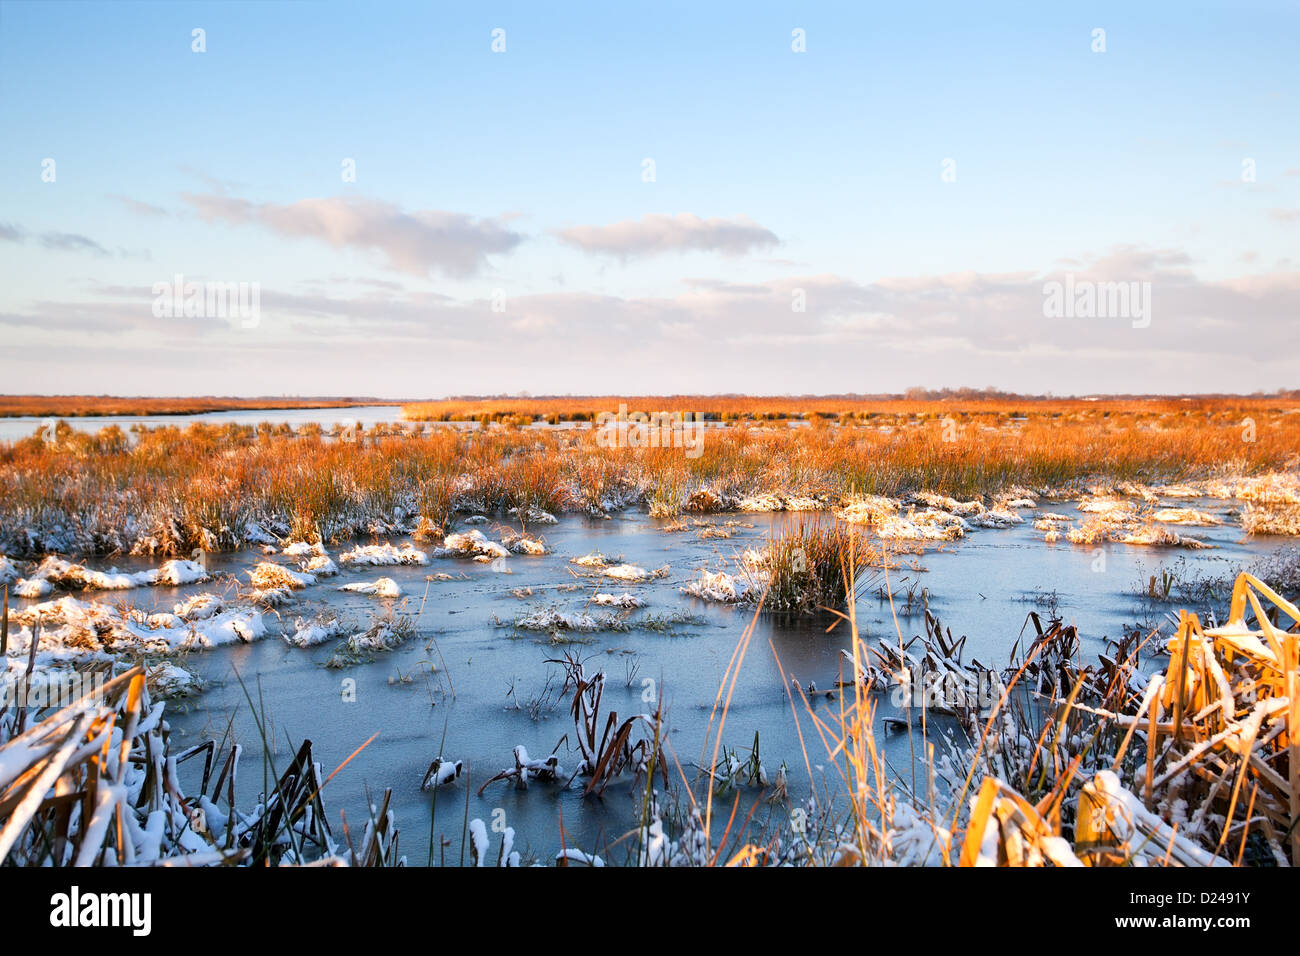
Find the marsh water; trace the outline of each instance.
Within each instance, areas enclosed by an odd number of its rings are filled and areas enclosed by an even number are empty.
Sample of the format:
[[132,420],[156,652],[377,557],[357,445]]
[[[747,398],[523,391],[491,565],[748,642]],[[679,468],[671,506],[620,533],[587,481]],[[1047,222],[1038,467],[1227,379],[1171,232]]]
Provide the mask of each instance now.
[[[190,654],[183,665],[207,681],[203,694],[168,704],[169,719],[182,747],[225,732],[228,720],[244,749],[241,802],[253,802],[263,787],[262,743],[254,713],[264,722],[275,768],[282,772],[299,740],[310,739],[327,775],[373,735],[378,735],[327,786],[324,799],[337,834],[342,810],[358,840],[368,809],[391,786],[402,851],[411,864],[462,862],[465,819],[502,820],[516,831],[516,848],[545,863],[564,845],[597,852],[616,863],[634,853],[637,802],[629,780],[611,786],[601,799],[583,798],[580,780],[567,788],[537,783],[524,792],[499,781],[477,796],[483,781],[513,764],[512,749],[522,743],[537,758],[559,746],[560,765],[570,772],[576,763],[569,695],[561,700],[562,669],[550,661],[574,653],[608,675],[603,706],[625,717],[664,704],[670,754],[694,780],[715,697],[738,640],[754,616],[751,606],[713,605],[678,590],[705,568],[735,570],[736,557],[800,515],[753,514],[709,516],[707,524],[725,526],[731,538],[701,538],[699,526],[668,532],[665,522],[631,511],[606,520],[562,515],[558,524],[534,527],[552,553],[537,557],[511,556],[501,567],[459,559],[431,559],[430,565],[349,570],[298,593],[298,600],[266,615],[272,635],[260,642]],[[1177,605],[1153,605],[1136,592],[1157,566],[1185,558],[1189,570],[1224,576],[1284,542],[1247,538],[1233,525],[1193,529],[1216,547],[1195,552],[1115,545],[1101,549],[1044,543],[1028,521],[1009,530],[978,530],[962,540],[899,557],[904,566],[890,573],[897,619],[866,578],[857,602],[858,625],[867,641],[908,639],[922,630],[923,616],[900,595],[914,584],[927,590],[929,608],[955,636],[967,636],[965,657],[1002,669],[1032,610],[1057,614],[1080,629],[1082,655],[1089,660],[1133,624],[1157,622]],[[722,745],[745,755],[757,737],[768,775],[786,764],[791,797],[806,797],[810,778],[828,773],[826,752],[801,701],[792,709],[787,679],[829,690],[841,676],[840,650],[849,646],[849,633],[826,616],[792,618],[765,614],[758,618],[727,715]],[[306,649],[289,646],[273,634],[323,610],[335,610],[363,630],[376,613],[416,615],[417,635],[396,650],[342,670],[323,666],[337,642]],[[595,591],[638,594],[648,605],[629,614],[631,623],[650,615],[674,621],[665,627],[566,634],[563,642],[509,624],[539,606],[581,612]],[[666,576],[639,585],[577,576],[570,559],[596,551],[648,569],[668,567]],[[897,710],[882,696],[876,728],[893,769],[903,779],[911,773],[914,740],[882,725]],[[420,791],[425,770],[438,755],[465,762],[466,777],[434,794]],[[222,587],[210,585],[132,591],[136,604],[168,611],[184,595]],[[340,583],[394,578],[405,596],[380,599],[335,590]],[[209,557],[212,572],[240,579],[264,556],[251,552]],[[754,820],[789,811],[783,804],[760,802]],[[720,799],[718,834],[730,815],[732,794]],[[839,707],[819,694],[812,698],[815,709]],[[1223,511],[1223,502],[1197,503],[1198,508]],[[742,796],[742,820],[755,792]],[[1052,510],[1073,514],[1073,506],[1054,503]],[[426,581],[441,571],[454,580]],[[481,527],[495,541],[501,529]]]

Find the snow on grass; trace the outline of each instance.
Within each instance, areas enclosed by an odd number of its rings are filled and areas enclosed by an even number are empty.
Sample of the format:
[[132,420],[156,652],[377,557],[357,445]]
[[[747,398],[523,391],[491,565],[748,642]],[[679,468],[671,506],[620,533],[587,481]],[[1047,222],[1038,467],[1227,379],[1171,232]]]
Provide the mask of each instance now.
[[340,586],[339,591],[358,593],[385,598],[393,598],[400,597],[402,592],[398,584],[390,578],[382,577],[373,582],[356,582]]
[[750,588],[747,582],[742,578],[730,575],[725,572],[710,572],[706,570],[701,572],[700,578],[687,584],[679,589],[684,593],[704,600],[722,603],[738,603],[748,598]]
[[547,554],[548,550],[543,542],[530,535],[522,533],[516,533],[511,531],[502,536],[502,545],[515,554],[530,556],[541,556]]
[[291,557],[307,558],[313,556],[324,555],[327,553],[322,545],[318,543],[311,543],[303,541],[294,541],[284,546],[282,553],[286,556]]
[[316,555],[302,563],[301,568],[304,573],[319,577],[333,576],[339,574],[339,568],[328,555]]
[[340,555],[339,562],[345,565],[389,566],[398,565],[424,565],[428,563],[428,555],[408,544],[398,547],[388,543],[380,545],[359,546]]
[[1174,507],[1158,509],[1151,516],[1152,520],[1164,523],[1191,525],[1220,525],[1224,523],[1222,518],[1216,515],[1191,508],[1184,508]]
[[651,571],[635,565],[625,563],[600,569],[602,576],[613,579],[636,583],[647,581],[652,579],[666,576],[668,572],[667,566]]
[[1048,531],[1044,540],[1050,543],[1063,539],[1075,544],[1093,544],[1105,542],[1133,545],[1162,546],[1172,546],[1196,549],[1207,547],[1206,543],[1190,536],[1182,535],[1152,522],[1144,522],[1136,514],[1129,512],[1109,511],[1096,515],[1077,526],[1066,529],[1054,528]]
[[592,599],[592,603],[601,606],[607,606],[631,609],[645,607],[647,602],[641,598],[627,591],[619,595],[608,593],[597,593]]
[[189,671],[169,661],[164,661],[145,666],[145,675],[151,694],[155,699],[162,700],[193,696],[201,691],[203,687],[202,680]]
[[271,592],[279,589],[296,590],[305,588],[316,583],[316,579],[314,575],[294,571],[284,566],[269,562],[261,562],[248,573],[252,587],[261,592]]
[[1007,507],[995,507],[970,516],[966,520],[973,526],[989,529],[1002,529],[1024,523],[1024,518]]
[[15,563],[3,555],[0,555],[0,585],[10,584],[15,582],[21,577],[21,573]]
[[184,601],[174,605],[174,612],[177,617],[189,621],[201,620],[209,618],[225,609],[224,599],[218,595],[208,592],[193,595]]
[[308,621],[300,617],[296,619],[294,633],[285,632],[282,636],[285,642],[293,646],[305,648],[318,645],[326,641],[344,637],[349,629],[348,625],[340,618],[336,617],[321,616],[313,620]]
[[325,666],[331,668],[339,668],[370,661],[374,654],[393,650],[400,646],[416,632],[411,618],[389,616],[375,619],[366,630],[352,634],[335,649]]
[[125,590],[153,586],[179,586],[208,580],[209,576],[201,565],[187,560],[169,560],[159,568],[136,572],[119,572],[115,567],[105,571],[96,571],[79,564],[75,564],[54,556],[46,557],[29,577],[19,581],[17,590],[20,596],[44,596],[57,587],[69,590]]
[[1265,507],[1247,506],[1242,515],[1242,528],[1250,534],[1300,536],[1300,506]]
[[617,623],[617,619],[607,615],[593,615],[583,612],[574,613],[564,612],[556,608],[543,608],[534,610],[515,620],[513,626],[521,629],[539,631],[570,631],[589,632],[606,629]]
[[11,614],[11,623],[19,626],[17,634],[11,632],[9,654],[24,654],[30,649],[33,625],[40,623],[39,652],[47,652],[66,660],[93,659],[100,654],[173,653],[184,650],[206,648],[257,640],[265,636],[266,628],[261,612],[251,608],[222,611],[202,620],[186,621],[172,614],[148,614],[136,609],[123,609],[92,601],[84,602],[70,596],[31,606]]
[[909,510],[906,515],[889,515],[882,518],[875,526],[876,534],[881,538],[899,540],[924,540],[951,541],[964,537],[971,526],[966,520],[959,516],[945,511],[927,510],[920,512]]
[[444,546],[436,552],[439,557],[482,557],[490,559],[507,557],[510,552],[501,544],[491,541],[480,530],[472,529],[460,533],[449,535],[444,539]]
[[[540,508],[532,507],[525,510],[523,517],[524,523],[535,524],[557,524],[558,520],[554,515]],[[520,511],[516,508],[510,508],[509,514],[518,518]]]

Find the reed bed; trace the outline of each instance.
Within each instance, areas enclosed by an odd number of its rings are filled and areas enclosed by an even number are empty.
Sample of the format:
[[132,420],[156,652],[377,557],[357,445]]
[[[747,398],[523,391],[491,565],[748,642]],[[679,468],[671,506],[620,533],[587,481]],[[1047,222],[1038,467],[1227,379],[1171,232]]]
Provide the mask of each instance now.
[[590,430],[543,430],[509,427],[390,434],[389,428],[329,434],[270,425],[163,427],[126,434],[117,427],[86,435],[61,425],[52,437],[40,435],[0,447],[0,550],[13,556],[57,552],[180,555],[237,548],[268,536],[334,541],[358,534],[444,533],[456,513],[522,514],[571,510],[601,515],[641,505],[664,517],[695,511],[837,508],[863,496],[927,492],[960,497],[989,496],[1022,486],[1051,493],[1093,482],[1175,482],[1196,479],[1234,479],[1296,467],[1300,414],[1254,409],[1253,441],[1243,441],[1241,410],[1236,404],[1126,413],[1099,408],[984,417],[941,407],[843,426],[795,428],[740,424],[706,431],[702,455],[688,458],[675,448],[603,448]]

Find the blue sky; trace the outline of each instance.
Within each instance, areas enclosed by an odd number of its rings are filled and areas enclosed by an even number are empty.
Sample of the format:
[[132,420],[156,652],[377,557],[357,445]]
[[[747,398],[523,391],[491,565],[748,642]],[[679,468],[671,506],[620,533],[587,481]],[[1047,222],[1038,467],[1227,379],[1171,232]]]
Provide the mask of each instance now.
[[[910,386],[989,385],[1037,392],[1266,390],[1294,386],[1300,219],[1300,80],[1293,62],[1300,10],[1295,3],[1061,4],[657,4],[650,8],[578,4],[0,3],[0,370],[8,392],[439,395],[485,393],[897,391]],[[1043,285],[1069,272],[1083,281],[1150,283],[1151,319],[1045,317]],[[261,301],[255,326],[220,316],[158,318],[153,287],[179,273],[196,282],[257,282]],[[206,52],[192,52],[192,29],[205,30]],[[792,51],[792,30],[805,31],[807,52]],[[1093,29],[1105,29],[1105,52],[1093,52]],[[355,183],[342,180],[343,160],[355,159]],[[41,181],[44,159],[55,160],[55,181]],[[505,52],[491,50],[496,28],[505,30]]]

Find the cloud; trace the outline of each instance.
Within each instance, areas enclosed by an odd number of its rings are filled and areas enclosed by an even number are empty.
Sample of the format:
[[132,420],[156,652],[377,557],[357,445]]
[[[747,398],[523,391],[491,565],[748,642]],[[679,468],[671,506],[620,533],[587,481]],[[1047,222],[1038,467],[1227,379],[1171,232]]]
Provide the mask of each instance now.
[[[313,375],[342,376],[368,394],[406,395],[428,390],[427,368],[437,366],[440,393],[481,392],[504,380],[531,390],[582,393],[705,391],[793,392],[898,391],[912,385],[995,385],[1022,391],[1059,393],[1242,391],[1296,386],[1292,357],[1300,347],[1300,271],[1280,271],[1211,280],[1196,275],[1193,259],[1180,249],[1119,246],[1094,255],[1080,255],[1054,269],[883,276],[868,282],[828,272],[745,282],[691,277],[660,295],[614,295],[563,289],[510,296],[498,312],[489,297],[465,299],[374,284],[328,280],[261,292],[261,324],[252,332],[231,323],[153,320],[147,288],[102,285],[87,292],[90,302],[44,301],[0,316],[23,346],[35,342],[66,343],[70,330],[98,331],[104,347],[166,345],[169,363],[193,370],[190,390],[217,388],[205,356],[221,353],[244,357],[231,371],[254,382],[272,378],[306,394],[303,354]],[[1046,317],[1044,284],[1068,276],[1075,282],[1150,282],[1151,325],[1142,329],[1125,317]],[[127,349],[112,360],[127,379],[149,366]]]
[[687,251],[717,252],[729,256],[742,256],[754,250],[776,246],[780,241],[775,234],[747,217],[703,219],[693,214],[683,213],[675,216],[651,214],[636,220],[627,220],[603,226],[581,225],[559,230],[554,234],[562,241],[587,253],[613,256],[622,260]]
[[39,238],[41,243],[45,248],[58,251],[87,252],[100,256],[109,256],[110,252],[97,242],[83,235],[72,233],[52,233],[43,233]]
[[186,193],[181,196],[207,221],[258,225],[282,236],[320,239],[337,248],[353,248],[381,252],[391,269],[423,277],[435,273],[458,278],[476,275],[488,265],[488,255],[509,253],[523,240],[523,236],[506,228],[501,219],[477,218],[458,213],[432,210],[406,212],[390,203],[375,200],[332,198],[301,200],[290,204],[256,203],[233,195]]
[[[45,248],[54,251],[83,252],[105,257],[113,255],[110,251],[93,239],[77,233],[45,232],[35,236],[36,240]],[[0,222],[0,240],[25,243],[29,236],[27,230],[13,223]],[[131,254],[119,249],[118,255],[125,257]]]
[[121,195],[114,195],[110,198],[113,198],[129,210],[139,215],[154,217],[161,217],[170,215],[167,210],[159,206],[129,197]]
[[1300,209],[1286,208],[1274,208],[1269,210],[1270,216],[1277,221],[1289,223],[1293,222],[1300,221]]

